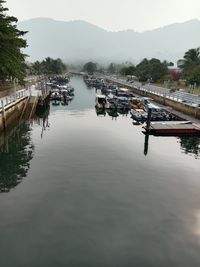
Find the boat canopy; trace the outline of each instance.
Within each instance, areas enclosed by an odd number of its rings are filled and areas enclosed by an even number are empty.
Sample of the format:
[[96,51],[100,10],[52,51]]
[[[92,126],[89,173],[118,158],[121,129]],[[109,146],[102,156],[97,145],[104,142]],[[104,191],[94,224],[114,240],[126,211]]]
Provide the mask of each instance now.
[[157,110],[163,109],[163,107],[161,107],[152,103],[151,103],[147,105],[148,107],[148,109]]
[[96,98],[106,99],[106,96],[104,95],[96,95]]
[[129,91],[129,89],[125,88],[120,88],[119,87],[120,91],[125,92]]
[[118,98],[117,96],[118,100],[123,101],[127,101],[129,99],[126,97],[119,96]]

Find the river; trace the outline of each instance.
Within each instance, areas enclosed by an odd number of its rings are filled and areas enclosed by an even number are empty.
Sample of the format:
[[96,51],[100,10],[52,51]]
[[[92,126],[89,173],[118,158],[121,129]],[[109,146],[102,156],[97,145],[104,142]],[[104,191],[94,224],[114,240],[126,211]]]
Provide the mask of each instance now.
[[75,89],[75,99],[67,106],[51,106],[47,120],[38,119],[30,123],[23,124],[6,142],[1,148],[0,155],[0,267],[7,267],[135,267],[178,267],[200,267],[200,138],[155,137],[151,136],[146,141],[141,126],[133,126],[130,115],[124,116],[120,115],[116,118],[109,116],[97,116],[94,108],[96,92],[85,85],[81,77],[72,77],[71,82]]

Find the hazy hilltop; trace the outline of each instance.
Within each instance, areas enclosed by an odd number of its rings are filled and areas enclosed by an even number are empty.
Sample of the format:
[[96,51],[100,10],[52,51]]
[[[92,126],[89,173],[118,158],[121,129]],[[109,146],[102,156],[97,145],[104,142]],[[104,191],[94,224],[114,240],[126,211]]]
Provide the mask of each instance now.
[[182,23],[177,23],[150,31],[139,33],[131,30],[116,32],[109,32],[89,23],[82,21],[71,21],[67,22],[44,18],[37,18],[18,23],[20,29],[30,31],[26,36],[28,41],[28,47],[25,52],[30,56],[29,60],[31,61],[40,60],[48,56],[55,58],[59,57],[68,62],[73,63],[71,62],[94,60],[101,62],[122,61],[132,61],[137,62],[145,57],[154,57],[175,61],[183,56],[188,49],[200,46],[200,20],[192,20]]

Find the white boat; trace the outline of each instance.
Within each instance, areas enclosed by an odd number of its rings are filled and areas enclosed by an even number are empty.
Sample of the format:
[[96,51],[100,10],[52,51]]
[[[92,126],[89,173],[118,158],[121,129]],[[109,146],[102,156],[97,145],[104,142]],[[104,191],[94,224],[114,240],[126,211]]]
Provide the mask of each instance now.
[[99,108],[105,108],[106,107],[107,99],[106,101],[106,96],[104,95],[96,95],[95,104],[96,107]]

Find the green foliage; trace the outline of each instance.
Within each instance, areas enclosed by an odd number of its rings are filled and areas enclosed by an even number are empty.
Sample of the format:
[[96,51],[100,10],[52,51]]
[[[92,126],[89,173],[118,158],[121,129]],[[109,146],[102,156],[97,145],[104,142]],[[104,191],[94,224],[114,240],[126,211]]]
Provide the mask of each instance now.
[[195,48],[197,49],[191,49],[186,52],[184,56],[184,63],[182,66],[183,72],[183,76],[185,77],[187,85],[188,84],[195,84],[200,85],[200,48]]
[[97,64],[92,62],[90,62],[86,63],[83,67],[83,71],[89,73],[87,74],[92,74],[90,75],[95,74],[93,73],[97,71]]
[[41,62],[37,61],[32,65],[33,73],[36,74],[49,74],[47,75],[54,74],[60,74],[64,73],[67,69],[66,65],[63,63],[61,59],[55,59],[55,60],[49,57],[47,58]]
[[153,82],[157,82],[161,80],[168,74],[168,70],[166,62],[163,62],[163,63],[159,60],[155,58],[153,58],[150,60],[149,60],[145,58],[136,66],[136,74],[138,77],[140,81],[144,82],[148,80],[152,80]]
[[133,65],[127,67],[123,67],[120,71],[121,74],[124,75],[135,75],[136,73],[136,67]]
[[197,65],[187,69],[185,72],[185,76],[186,78],[187,84],[193,84],[200,85],[200,64],[198,65]]
[[199,65],[200,63],[200,48],[195,48],[197,49],[191,49],[186,52],[184,56],[184,61],[183,68],[186,69],[194,66],[195,65]]
[[8,9],[3,7],[3,5],[5,2],[4,0],[0,0],[0,80],[4,81],[8,79],[18,78],[21,82],[25,76],[24,65],[25,59],[25,55],[21,51],[21,49],[26,47],[27,45],[26,41],[22,38],[26,33],[26,32],[18,30],[16,24],[18,20],[12,16],[8,16],[7,13]]

